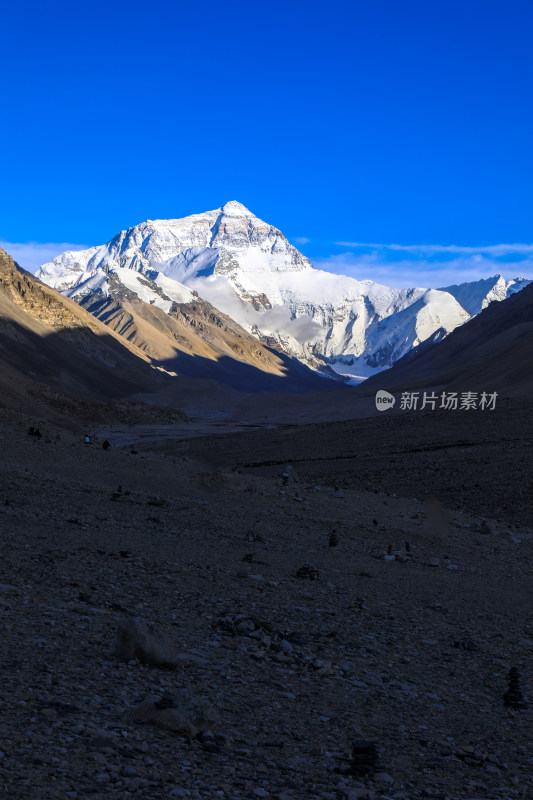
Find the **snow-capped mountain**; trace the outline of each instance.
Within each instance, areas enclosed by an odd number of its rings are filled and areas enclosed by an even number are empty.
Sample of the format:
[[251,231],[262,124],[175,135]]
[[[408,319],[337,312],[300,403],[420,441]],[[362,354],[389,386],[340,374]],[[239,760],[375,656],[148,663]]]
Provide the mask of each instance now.
[[176,220],[150,220],[118,234],[109,243],[83,251],[64,253],[42,267],[36,275],[48,284],[78,301],[92,294],[109,295],[119,282],[149,303],[169,312],[173,305],[191,303],[195,294],[232,318],[263,341],[314,366],[330,364],[337,372],[360,379],[386,368],[422,341],[442,338],[493,299],[499,299],[524,285],[498,279],[453,287],[437,291],[422,288],[398,289],[318,270],[274,227],[264,222],[234,200],[218,209]]
[[442,289],[454,296],[461,305],[471,316],[475,316],[492,302],[503,300],[530,284],[530,280],[519,277],[507,281],[502,275],[498,275],[472,282],[449,286]]
[[439,395],[442,391],[467,392],[478,393],[478,398],[484,392],[494,392],[507,397],[533,397],[533,372],[529,367],[533,345],[533,283],[499,302],[492,302],[480,313],[454,331],[436,347],[420,347],[395,364],[385,375],[369,379],[361,389],[361,393],[370,395],[377,390],[384,388],[395,393],[432,390]]
[[275,228],[259,219],[238,202],[234,201],[225,204],[222,208],[176,220],[150,220],[120,233],[105,245],[78,252],[72,251],[62,254],[41,268],[38,275],[61,290],[71,288],[75,282],[93,275],[98,268],[107,270],[122,267],[146,273],[159,272],[181,283],[185,283],[190,279],[212,275],[224,275],[236,281],[238,271],[263,274],[266,279],[272,272],[288,272],[311,268],[310,262]]

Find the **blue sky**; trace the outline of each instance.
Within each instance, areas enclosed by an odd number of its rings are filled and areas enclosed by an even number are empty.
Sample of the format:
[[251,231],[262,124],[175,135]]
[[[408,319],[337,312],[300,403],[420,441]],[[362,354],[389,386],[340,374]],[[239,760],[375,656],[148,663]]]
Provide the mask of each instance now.
[[533,2],[529,0],[399,0],[257,3],[207,0],[200,4],[160,0],[152,2],[22,2],[3,8],[0,59],[2,122],[0,129],[0,243],[30,269],[67,247],[100,244],[121,230],[149,218],[173,218],[214,208],[233,198],[281,229],[317,266],[398,285],[439,285],[496,273],[533,275],[533,159],[532,56]]

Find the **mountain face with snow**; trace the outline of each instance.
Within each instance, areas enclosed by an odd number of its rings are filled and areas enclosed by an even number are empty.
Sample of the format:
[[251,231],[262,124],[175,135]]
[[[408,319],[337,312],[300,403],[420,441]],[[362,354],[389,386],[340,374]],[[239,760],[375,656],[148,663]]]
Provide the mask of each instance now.
[[507,283],[502,277],[437,290],[420,288],[398,289],[317,270],[276,228],[259,219],[241,204],[233,200],[218,209],[176,220],[150,220],[118,234],[107,244],[77,252],[66,252],[40,268],[38,277],[70,298],[87,303],[88,296],[113,297],[119,283],[143,300],[167,313],[200,297],[266,343],[318,369],[330,366],[339,373],[361,379],[385,369],[423,341],[441,339],[490,302],[501,299],[526,284],[522,279]]
[[62,296],[19,267],[9,256],[0,248],[0,405],[39,414],[46,409],[48,401],[55,395],[55,410],[60,411],[66,395],[102,402],[130,397],[140,391],[150,392],[161,386],[161,376],[152,366],[149,358],[134,345],[112,331],[76,303]]
[[519,277],[508,281],[499,274],[488,278],[446,287],[442,290],[451,294],[471,316],[477,315],[493,301],[502,301],[531,283],[531,281]]
[[492,302],[464,325],[456,329],[438,346],[421,347],[412,351],[403,359],[398,362],[384,375],[369,379],[359,390],[361,394],[370,394],[383,388],[395,393],[430,390],[440,395],[441,391],[468,392],[478,393],[479,398],[483,392],[497,392],[500,396],[515,397],[533,397],[533,372],[529,367],[533,350],[533,284],[530,280],[528,286],[519,292],[511,290],[510,295],[501,302]]

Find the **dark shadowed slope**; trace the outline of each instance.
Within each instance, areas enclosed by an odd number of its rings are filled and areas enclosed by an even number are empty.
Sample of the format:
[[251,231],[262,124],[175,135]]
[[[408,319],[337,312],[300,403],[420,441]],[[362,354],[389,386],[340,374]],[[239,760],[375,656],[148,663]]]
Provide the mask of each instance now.
[[188,407],[194,410],[195,398],[200,395],[209,407],[216,408],[223,402],[235,406],[243,397],[242,393],[271,392],[291,393],[339,385],[317,375],[302,364],[264,346],[230,320],[202,302],[177,306],[171,317],[135,298],[122,298],[123,304],[110,302],[95,310],[103,321],[75,302],[66,298],[19,267],[5,252],[0,250],[0,404],[34,414],[43,414],[50,405],[62,405],[56,393],[98,402],[142,396],[143,402],[180,407],[188,397]]
[[476,317],[451,333],[445,340],[414,351],[398,362],[390,369],[366,381],[359,389],[359,394],[370,394],[381,388],[393,391],[427,388],[437,388],[456,389],[460,391],[496,391],[505,396],[533,396],[533,284],[503,301],[492,303]]
[[42,384],[62,392],[95,400],[108,400],[127,396],[144,389],[156,388],[163,378],[153,370],[147,357],[133,346],[119,338],[83,309],[20,268],[4,251],[0,249],[0,397],[9,404],[27,397],[28,390]]
[[261,391],[300,392],[329,389],[339,382],[321,376],[297,360],[269,347],[248,332],[231,318],[200,298],[188,303],[174,303],[167,313],[156,306],[144,301],[117,281],[111,278],[107,297],[101,292],[91,294],[79,300],[80,304],[111,329],[135,345],[150,357],[153,363],[176,375],[205,380],[215,380],[240,392],[253,393]]

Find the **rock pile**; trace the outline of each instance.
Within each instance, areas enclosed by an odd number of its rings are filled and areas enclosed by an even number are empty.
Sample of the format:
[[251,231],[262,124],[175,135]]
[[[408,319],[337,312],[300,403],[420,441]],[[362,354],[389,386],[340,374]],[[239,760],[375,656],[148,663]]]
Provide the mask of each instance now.
[[520,687],[520,677],[516,667],[512,667],[509,672],[509,683],[507,691],[504,694],[504,704],[505,706],[517,709],[524,707],[524,699]]

